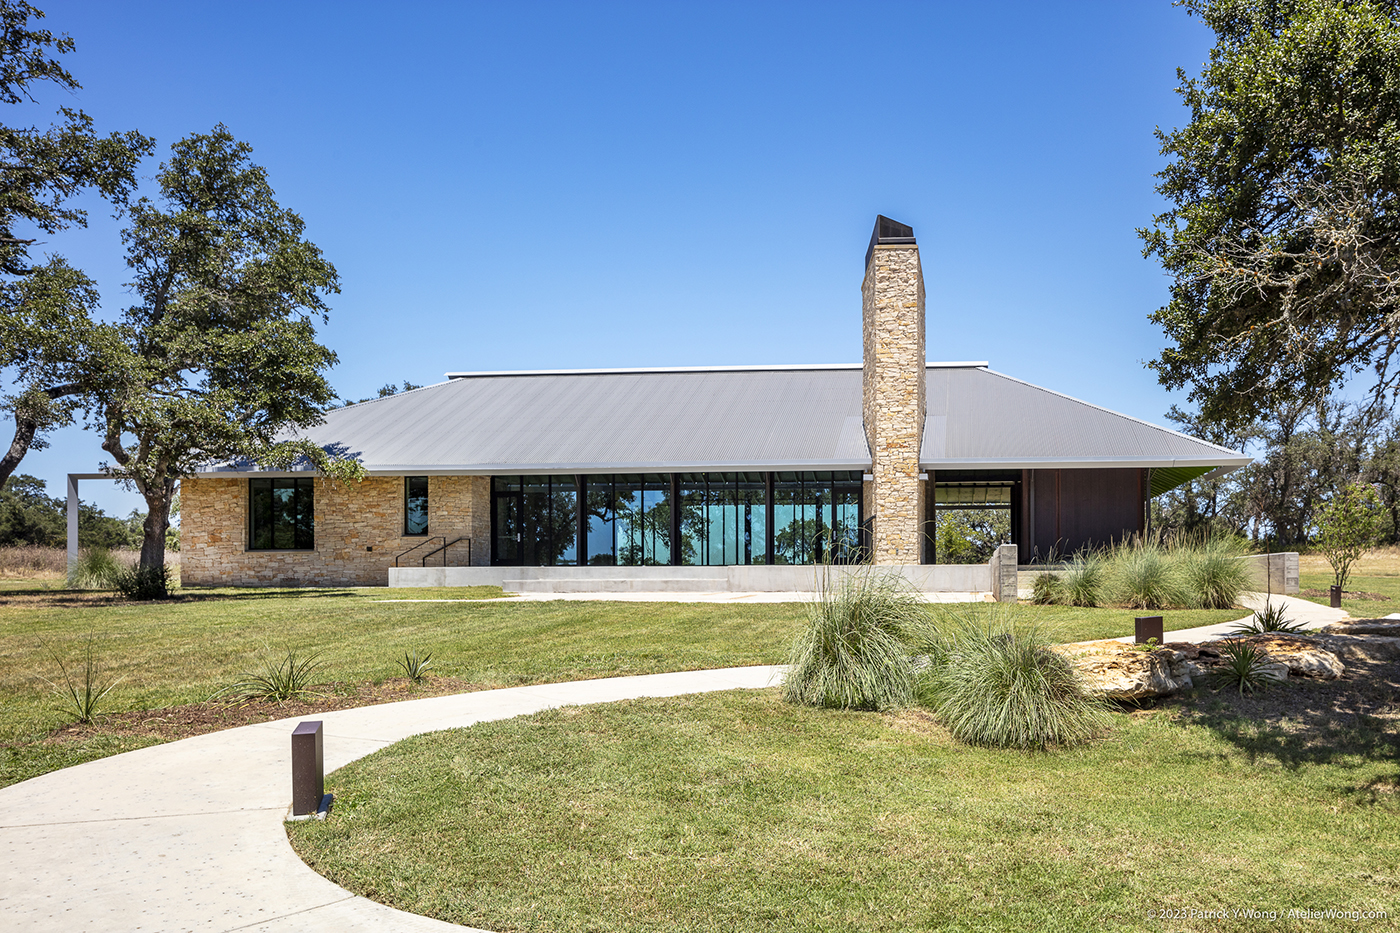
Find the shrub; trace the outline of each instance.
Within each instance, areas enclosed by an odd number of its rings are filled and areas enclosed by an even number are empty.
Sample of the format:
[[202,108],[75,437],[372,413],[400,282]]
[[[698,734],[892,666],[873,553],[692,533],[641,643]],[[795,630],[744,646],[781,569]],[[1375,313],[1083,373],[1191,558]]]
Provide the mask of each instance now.
[[294,649],[289,649],[283,659],[275,664],[270,658],[264,658],[262,671],[243,675],[243,679],[215,694],[215,697],[227,695],[242,699],[251,699],[281,702],[313,693],[310,689],[314,682],[313,678],[325,667],[318,651],[302,656]]
[[1208,539],[1197,544],[1175,548],[1172,555],[1179,563],[1182,588],[1191,606],[1208,609],[1228,609],[1237,604],[1241,593],[1249,585],[1249,569],[1241,558],[1244,550],[1236,539],[1222,536]]
[[73,715],[79,723],[90,723],[96,715],[98,707],[121,679],[99,682],[98,666],[93,653],[93,637],[89,635],[86,646],[82,671],[70,673],[57,653],[49,648],[49,654],[59,667],[63,680],[62,686],[50,681],[50,686],[61,700],[55,709],[61,712]]
[[1096,607],[1101,603],[1106,581],[1106,560],[1097,552],[1085,550],[1077,553],[1061,578],[1060,601],[1066,604],[1079,607]]
[[117,578],[129,568],[105,547],[92,547],[81,552],[70,579],[70,586],[74,588],[112,590],[117,588]]
[[403,670],[408,680],[415,685],[420,685],[428,679],[428,672],[431,667],[431,652],[423,654],[416,650],[410,654],[406,652],[398,662],[399,667]]
[[942,611],[938,634],[938,649],[920,684],[920,696],[956,738],[969,744],[1039,750],[1052,745],[1069,745],[1088,740],[1108,725],[1106,704],[1087,694],[1076,670],[1068,660],[1051,650],[1046,639],[1033,627],[1016,626],[994,617],[984,623],[974,612],[965,609]]
[[1031,602],[1038,605],[1050,605],[1062,602],[1063,581],[1059,575],[1051,572],[1046,571],[1038,574],[1033,581]]
[[789,702],[818,707],[875,710],[906,706],[913,700],[914,674],[909,645],[927,633],[929,621],[922,597],[899,575],[865,569],[845,576],[834,584],[823,584],[816,600],[807,606],[807,621],[790,650],[790,669],[784,681],[784,698]]
[[116,574],[113,580],[114,588],[126,598],[136,600],[157,600],[169,598],[169,568],[162,564],[156,567],[136,567],[121,568]]
[[1113,593],[1114,600],[1134,609],[1160,609],[1182,604],[1179,568],[1160,543],[1138,541],[1118,546],[1112,553],[1109,590]]
[[1245,635],[1267,633],[1300,633],[1308,630],[1300,623],[1291,622],[1286,616],[1283,605],[1275,606],[1267,601],[1264,609],[1254,611],[1251,619],[1230,632],[1229,635]]
[[1277,679],[1268,665],[1267,655],[1255,645],[1235,638],[1224,642],[1222,650],[1223,667],[1217,670],[1214,676],[1217,683],[1226,687],[1237,687],[1241,695],[1251,693]]

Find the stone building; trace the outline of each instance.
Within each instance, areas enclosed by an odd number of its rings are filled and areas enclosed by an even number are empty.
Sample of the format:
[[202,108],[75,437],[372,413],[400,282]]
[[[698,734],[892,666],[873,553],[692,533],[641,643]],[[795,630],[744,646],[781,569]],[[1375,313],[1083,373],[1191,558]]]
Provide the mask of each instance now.
[[[918,246],[911,228],[879,216],[867,251],[862,285],[863,363],[844,365],[451,373],[443,383],[329,412],[311,439],[360,458],[369,478],[349,485],[306,473],[216,468],[182,481],[182,580],[190,584],[337,584],[534,582],[553,589],[649,589],[660,585],[747,589],[801,588],[793,569],[864,562],[911,567],[938,564],[932,524],[946,510],[972,507],[1006,509],[1019,563],[1117,541],[1143,530],[1149,498],[1195,477],[1244,465],[1248,456],[996,373],[984,362],[926,362],[924,283]],[[951,569],[923,581],[926,588],[976,589]]]

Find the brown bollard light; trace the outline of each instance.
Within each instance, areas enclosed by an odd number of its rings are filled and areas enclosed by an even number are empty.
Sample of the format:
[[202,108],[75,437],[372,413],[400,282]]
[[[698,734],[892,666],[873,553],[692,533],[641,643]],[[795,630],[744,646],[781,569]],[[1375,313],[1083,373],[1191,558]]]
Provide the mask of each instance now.
[[1329,592],[1331,608],[1340,609],[1342,601],[1342,587],[1338,585],[1332,585]]
[[1155,645],[1162,645],[1164,637],[1164,625],[1162,616],[1135,617],[1135,644],[1147,644],[1155,638]]
[[323,725],[321,721],[305,721],[298,724],[291,735],[292,751],[292,788],[293,794],[292,817],[306,817],[316,814],[321,807],[324,794]]

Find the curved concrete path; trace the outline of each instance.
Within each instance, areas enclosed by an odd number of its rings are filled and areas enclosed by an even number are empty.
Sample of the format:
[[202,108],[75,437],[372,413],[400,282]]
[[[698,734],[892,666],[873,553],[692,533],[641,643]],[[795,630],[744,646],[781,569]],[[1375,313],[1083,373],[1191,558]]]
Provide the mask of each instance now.
[[[290,732],[301,717],[227,730],[142,749],[46,774],[0,791],[0,928],[19,931],[335,931],[461,931],[465,928],[402,912],[353,895],[314,872],[294,854],[282,829],[290,798]],[[318,714],[325,724],[324,749],[327,772],[414,734],[509,718],[561,706],[738,689],[756,689],[778,683],[783,667],[765,666],[614,678],[504,689],[409,701]],[[1296,597],[1271,597],[1288,605],[1290,617],[1316,628],[1347,615]],[[1220,636],[1237,622],[1169,633],[1172,641],[1199,641]],[[1251,593],[1244,602],[1252,608],[1262,607],[1265,596]]]
[[[285,838],[283,820],[290,803],[290,733],[301,717],[217,732],[139,750],[56,771],[0,790],[0,928],[16,931],[284,931],[340,933],[359,931],[461,931],[465,928],[399,911],[354,895],[312,871],[294,852]],[[614,678],[476,692],[317,714],[324,724],[325,768],[329,771],[414,734],[509,718],[556,707],[737,689],[758,689],[778,682],[782,667],[763,666]]]

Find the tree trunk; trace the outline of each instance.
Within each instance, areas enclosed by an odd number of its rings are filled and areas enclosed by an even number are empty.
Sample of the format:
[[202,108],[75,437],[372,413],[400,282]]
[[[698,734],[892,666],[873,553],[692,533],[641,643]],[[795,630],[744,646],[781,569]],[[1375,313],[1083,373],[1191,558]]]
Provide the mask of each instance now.
[[169,511],[173,498],[176,481],[172,478],[164,478],[155,484],[143,484],[142,493],[148,507],[148,514],[143,526],[144,533],[139,565],[142,569],[159,567],[164,564],[166,536],[169,526]]
[[37,421],[24,417],[16,411],[16,430],[10,446],[4,457],[0,459],[0,486],[7,480],[19,464],[30,448],[37,429]]

